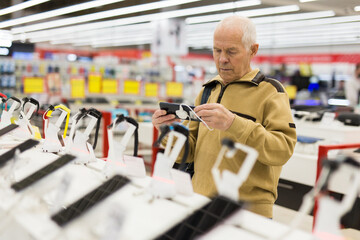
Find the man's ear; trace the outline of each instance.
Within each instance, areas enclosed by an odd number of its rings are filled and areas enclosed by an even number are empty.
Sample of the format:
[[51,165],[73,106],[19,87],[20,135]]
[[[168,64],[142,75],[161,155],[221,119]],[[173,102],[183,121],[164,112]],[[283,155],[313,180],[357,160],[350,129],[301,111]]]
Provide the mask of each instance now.
[[253,57],[257,54],[259,46],[260,45],[256,43],[252,45],[251,48],[251,56]]

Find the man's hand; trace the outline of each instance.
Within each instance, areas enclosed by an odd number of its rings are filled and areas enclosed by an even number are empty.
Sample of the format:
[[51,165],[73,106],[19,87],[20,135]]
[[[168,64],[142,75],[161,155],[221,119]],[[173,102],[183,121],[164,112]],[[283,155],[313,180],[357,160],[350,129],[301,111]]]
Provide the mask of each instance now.
[[155,111],[152,117],[152,122],[155,127],[159,130],[159,127],[164,124],[168,124],[167,125],[174,123],[172,122],[178,122],[182,121],[180,119],[176,119],[174,114],[172,114],[166,115],[167,112],[164,110],[159,109]]
[[208,125],[208,126],[213,128],[222,130],[224,131],[228,129],[231,125],[235,117],[236,116],[232,113],[222,105],[217,103],[211,103],[207,104],[204,104],[197,106],[194,110],[198,116],[202,118]]

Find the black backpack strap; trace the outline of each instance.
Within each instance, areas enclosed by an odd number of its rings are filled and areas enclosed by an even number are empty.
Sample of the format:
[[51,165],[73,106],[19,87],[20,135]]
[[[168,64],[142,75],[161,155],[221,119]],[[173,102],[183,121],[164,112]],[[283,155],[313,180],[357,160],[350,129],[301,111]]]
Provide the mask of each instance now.
[[215,87],[217,82],[215,81],[211,82],[210,82],[204,85],[204,90],[202,96],[200,105],[201,104],[203,104],[207,103],[208,98],[210,97],[212,89]]
[[[209,97],[210,97],[212,89],[216,86],[217,82],[215,81],[207,83],[204,86],[204,90],[202,94],[200,105],[203,104],[207,103]],[[182,165],[181,168],[185,168],[185,173],[186,172],[190,174],[191,178],[193,177],[194,173],[194,162],[190,162],[192,163],[187,163]],[[176,163],[175,162],[174,168],[180,169],[180,165]],[[185,167],[184,166],[185,164]]]

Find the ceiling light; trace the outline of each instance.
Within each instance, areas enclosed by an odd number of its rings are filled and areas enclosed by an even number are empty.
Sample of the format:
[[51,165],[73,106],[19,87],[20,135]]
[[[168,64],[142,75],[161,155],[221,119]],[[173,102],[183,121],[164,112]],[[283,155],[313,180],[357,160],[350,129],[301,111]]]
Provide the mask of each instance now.
[[71,13],[84,10],[114,3],[123,1],[125,0],[93,0],[95,1],[91,1],[66,7],[41,13],[31,15],[6,21],[0,22],[0,28],[3,28],[31,22],[45,19],[54,17]]
[[12,33],[11,35],[10,31],[6,30],[0,30],[0,47],[11,47],[12,43],[12,38],[13,40]]
[[[243,11],[238,11],[234,13],[237,15],[251,17],[255,16],[268,15],[281,13],[298,11],[300,10],[299,6],[295,5],[289,5],[287,6],[275,7],[259,9]],[[195,17],[190,17],[186,19],[186,23],[189,24],[193,24],[206,22],[210,22],[219,21],[228,16],[231,16],[235,14],[233,13],[223,13],[225,14],[220,14],[210,15]]]
[[360,4],[359,6],[355,6],[354,9],[356,11],[360,11]]
[[307,2],[318,1],[316,0],[299,0],[299,2],[303,3]]
[[18,11],[24,9],[40,4],[46,2],[50,0],[30,0],[32,1],[28,1],[17,4],[0,10],[0,16],[3,15]]
[[[243,1],[227,3],[217,4],[199,7],[190,8],[184,9],[151,14],[113,20],[92,23],[84,24],[68,27],[59,28],[50,30],[38,31],[33,33],[30,38],[35,37],[39,37],[53,35],[51,36],[66,34],[70,33],[95,29],[102,29],[108,27],[127,25],[138,23],[160,20],[199,14],[210,12],[214,12],[223,10],[227,10],[236,8],[261,4],[260,0],[246,0],[248,1]],[[14,29],[10,30],[14,33],[23,33]]]
[[198,1],[200,0],[165,0],[167,1],[154,2],[145,4],[126,7],[105,11],[74,17],[56,20],[27,26],[12,29],[13,33],[28,32],[45,29],[52,28],[69,25],[82,23],[107,18],[118,16],[145,11],[164,8]]
[[[71,39],[88,38],[94,36],[103,36],[115,34],[123,32],[135,31],[140,32],[148,30],[152,28],[152,27],[151,23],[143,23],[141,24],[136,24],[116,27],[100,29],[86,31],[78,32],[71,34],[65,34],[57,36],[51,36],[53,35],[37,37],[33,35],[35,34],[30,33],[28,34],[24,34],[27,37],[24,37],[31,40],[29,41],[36,42],[42,42],[58,40],[67,40]],[[14,40],[21,40],[21,36],[22,34],[18,34],[14,36]]]
[[[355,22],[360,21],[360,15],[356,15],[352,16],[349,16],[335,17],[312,20],[297,21],[284,23],[274,24],[273,26],[277,28],[288,28],[299,27],[312,26],[321,25],[332,24],[350,22]],[[268,27],[271,24],[264,24],[260,26]]]
[[319,18],[330,17],[335,16],[335,12],[333,11],[318,11],[316,12],[292,14],[291,14],[276,16],[264,17],[258,18],[254,18],[250,19],[256,24],[267,23],[269,23],[285,22],[292,21],[301,20]]
[[78,46],[82,45],[84,46],[94,44],[101,42],[108,42],[126,40],[140,38],[147,38],[151,39],[153,35],[152,32],[142,32],[141,34],[137,33],[131,33],[125,34],[123,33],[119,35],[115,35],[104,37],[91,38],[73,39],[66,41],[58,40],[52,41],[49,43],[54,44],[72,44]]
[[92,47],[96,48],[105,47],[122,46],[136,45],[149,44],[152,42],[152,38],[138,38],[136,39],[127,39],[119,41],[115,41],[109,42],[99,43],[91,45]]

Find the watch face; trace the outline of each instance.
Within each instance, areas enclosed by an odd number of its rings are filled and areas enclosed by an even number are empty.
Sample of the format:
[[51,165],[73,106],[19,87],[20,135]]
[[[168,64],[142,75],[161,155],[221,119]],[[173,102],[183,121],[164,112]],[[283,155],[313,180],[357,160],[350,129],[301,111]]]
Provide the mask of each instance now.
[[22,180],[18,182],[13,184],[11,187],[16,191],[20,191],[34,184],[43,178],[54,172],[73,160],[75,157],[68,154],[61,157],[55,161],[46,166],[39,170]]
[[191,215],[168,231],[157,239],[165,240],[176,239],[194,239],[199,236],[211,230],[215,226],[242,208],[243,204],[242,202],[235,202],[222,196],[217,196],[209,203],[200,209],[196,211]]
[[15,153],[15,152],[17,149],[21,152],[23,152],[35,146],[39,143],[37,140],[30,139],[18,145],[6,152],[0,156],[0,168],[14,157]]
[[60,227],[65,225],[74,219],[78,217],[97,204],[124,186],[130,181],[128,178],[118,175],[116,175],[86,195],[82,198],[73,203],[51,217],[52,220],[56,222]]

